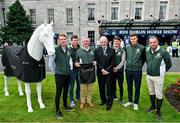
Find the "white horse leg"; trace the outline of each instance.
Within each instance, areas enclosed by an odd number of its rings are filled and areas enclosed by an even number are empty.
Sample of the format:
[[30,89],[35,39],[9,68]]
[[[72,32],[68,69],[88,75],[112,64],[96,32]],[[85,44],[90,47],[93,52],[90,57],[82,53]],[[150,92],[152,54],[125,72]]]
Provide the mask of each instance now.
[[8,77],[4,75],[4,86],[5,96],[9,96],[8,87],[8,83],[9,77]]
[[28,112],[33,112],[33,109],[31,103],[31,92],[30,83],[25,83],[25,89],[27,101]]
[[41,109],[45,108],[45,105],[43,103],[41,94],[42,92],[42,83],[41,82],[37,83],[37,84],[36,88],[38,97],[38,101],[40,108],[43,108]]
[[25,95],[24,94],[22,90],[22,87],[19,79],[17,79],[18,87],[19,95],[21,96]]
[[9,96],[8,87],[8,80],[9,78],[8,77],[4,75],[4,88],[5,96]]

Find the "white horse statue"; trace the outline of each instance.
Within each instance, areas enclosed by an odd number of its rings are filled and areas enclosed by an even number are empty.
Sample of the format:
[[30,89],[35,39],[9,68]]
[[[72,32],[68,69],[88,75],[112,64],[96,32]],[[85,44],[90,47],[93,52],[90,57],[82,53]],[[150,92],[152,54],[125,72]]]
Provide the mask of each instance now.
[[29,41],[26,47],[15,46],[11,46],[4,49],[2,56],[2,63],[4,67],[4,75],[5,73],[4,79],[5,85],[4,89],[5,93],[5,97],[9,95],[8,88],[8,78],[14,76],[18,78],[18,84],[19,94],[23,96],[22,88],[19,80],[20,80],[24,81],[25,85],[25,89],[27,101],[28,112],[33,112],[33,109],[31,103],[31,91],[30,84],[34,82],[38,83],[37,84],[37,89],[36,87],[38,97],[38,101],[40,108],[45,108],[45,106],[43,103],[41,95],[42,90],[42,86],[41,82],[45,77],[45,64],[43,56],[43,51],[44,47],[46,48],[48,55],[52,55],[55,53],[54,44],[54,33],[52,28],[53,22],[49,24],[45,23],[47,22],[45,20],[44,24],[40,25],[34,32]]

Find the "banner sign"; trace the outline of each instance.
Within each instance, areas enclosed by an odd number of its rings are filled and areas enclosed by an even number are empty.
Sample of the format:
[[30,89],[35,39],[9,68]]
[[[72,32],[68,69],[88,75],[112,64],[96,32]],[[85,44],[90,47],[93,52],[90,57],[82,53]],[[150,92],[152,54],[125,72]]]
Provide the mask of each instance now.
[[180,30],[176,29],[153,29],[155,30],[151,29],[146,29],[148,30],[142,29],[134,29],[130,30],[120,29],[109,29],[107,30],[103,30],[102,35],[106,35],[104,36],[109,35],[128,35],[133,32],[137,33],[135,34],[144,35],[180,35]]

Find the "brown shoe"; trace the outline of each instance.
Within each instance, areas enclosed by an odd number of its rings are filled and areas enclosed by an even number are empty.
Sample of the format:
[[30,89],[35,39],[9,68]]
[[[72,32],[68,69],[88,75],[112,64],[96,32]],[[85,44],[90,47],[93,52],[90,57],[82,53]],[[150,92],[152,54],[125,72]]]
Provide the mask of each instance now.
[[91,108],[95,107],[94,106],[91,101],[89,104],[88,102],[88,107]]
[[80,104],[80,109],[84,109],[84,103],[82,101]]

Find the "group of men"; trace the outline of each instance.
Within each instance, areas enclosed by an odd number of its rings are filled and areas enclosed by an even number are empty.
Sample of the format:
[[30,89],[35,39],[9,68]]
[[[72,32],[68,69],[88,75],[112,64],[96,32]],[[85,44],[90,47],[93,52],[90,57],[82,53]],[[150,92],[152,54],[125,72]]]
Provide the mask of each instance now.
[[[158,45],[159,42],[157,37],[153,36],[149,37],[149,46],[146,48],[138,43],[138,36],[133,32],[130,36],[130,44],[126,45],[122,49],[121,44],[122,40],[117,36],[114,37],[112,47],[108,46],[108,39],[104,36],[100,37],[99,42],[100,46],[94,50],[90,46],[90,39],[86,37],[81,39],[82,46],[79,46],[78,42],[78,38],[75,34],[71,38],[71,46],[68,47],[67,45],[66,35],[62,34],[59,35],[59,46],[55,48],[55,55],[49,57],[49,64],[51,71],[55,73],[56,89],[55,106],[56,104],[56,118],[63,118],[63,114],[60,110],[59,105],[60,97],[63,90],[63,104],[64,110],[73,111],[75,106],[73,93],[74,91],[75,79],[76,81],[76,99],[80,101],[80,109],[84,109],[86,100],[89,108],[93,108],[92,97],[94,79],[85,79],[82,77],[83,73],[89,73],[85,75],[90,78],[92,78],[90,74],[95,73],[95,67],[91,68],[86,66],[97,66],[96,72],[97,74],[101,103],[100,104],[101,106],[106,104],[106,110],[108,111],[112,108],[113,100],[117,99],[116,90],[116,80],[117,78],[120,91],[120,103],[125,107],[132,105],[134,110],[138,110],[138,106],[139,102],[142,73],[142,68],[145,61],[147,65],[147,83],[151,102],[151,106],[147,109],[147,113],[148,112],[156,111],[157,118],[161,118],[161,114],[160,110],[162,105],[164,76],[166,71],[168,71],[172,65],[171,60],[169,53]],[[124,71],[125,69],[127,83],[128,97],[128,102],[124,104],[123,93],[124,90],[123,85],[123,81]],[[67,105],[68,89],[69,87],[70,102],[70,106]],[[133,84],[134,82],[135,91],[134,100],[133,97]]]

